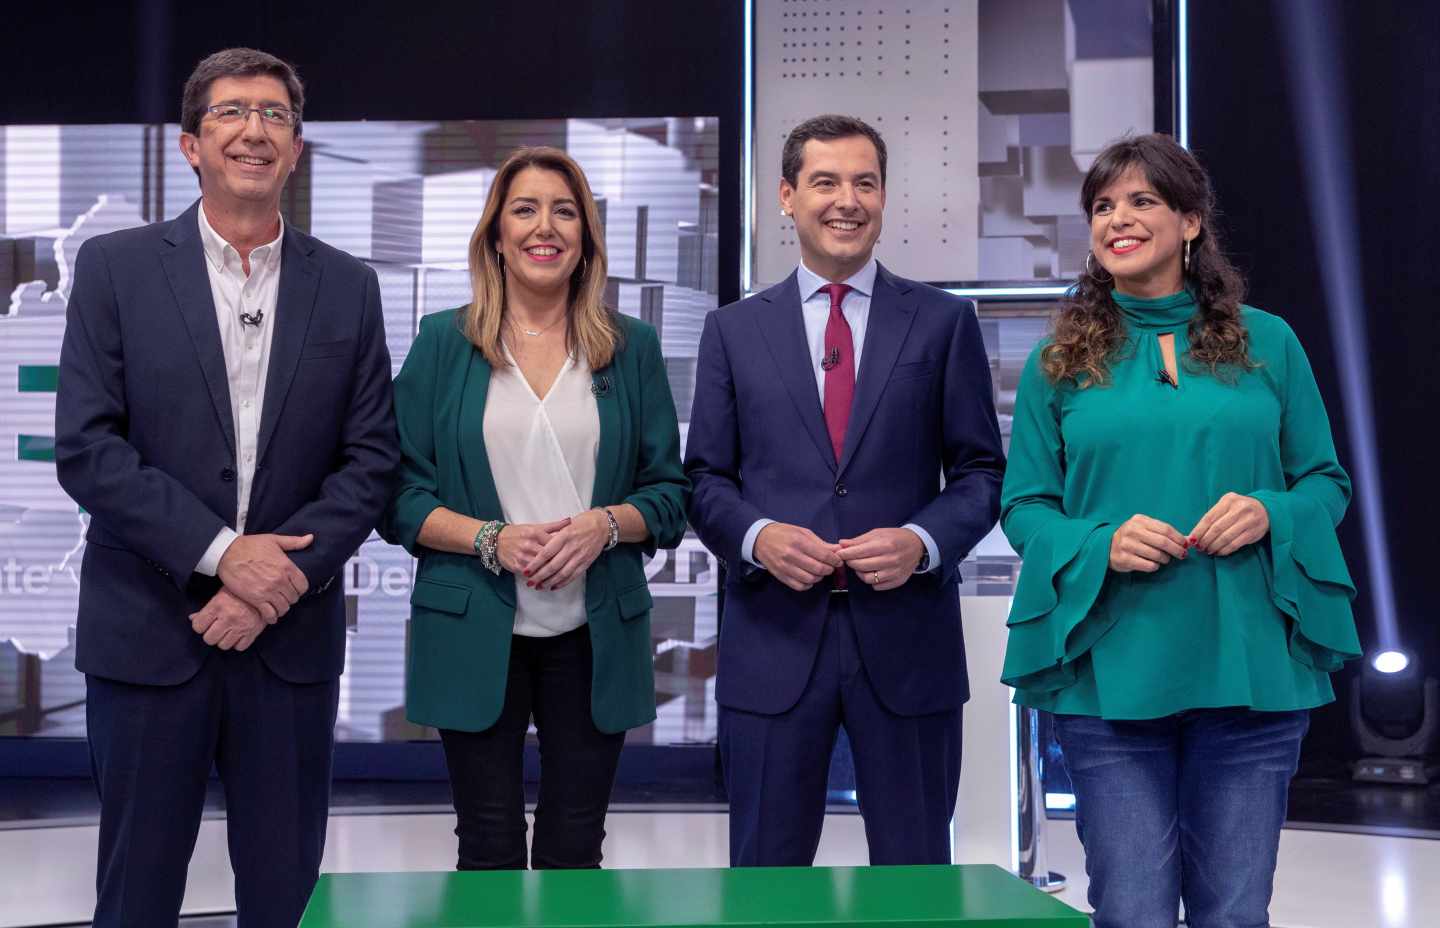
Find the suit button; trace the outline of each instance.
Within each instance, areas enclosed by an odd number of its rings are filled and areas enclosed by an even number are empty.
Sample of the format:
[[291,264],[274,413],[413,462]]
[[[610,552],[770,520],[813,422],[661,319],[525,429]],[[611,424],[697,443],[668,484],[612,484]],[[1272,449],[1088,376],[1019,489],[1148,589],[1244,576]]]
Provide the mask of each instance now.
[[236,478],[236,473],[234,469],[227,466],[220,471],[220,479],[225,482],[233,482]]
[[842,497],[846,496],[848,492],[847,488],[843,482],[840,482],[835,485],[835,494]]

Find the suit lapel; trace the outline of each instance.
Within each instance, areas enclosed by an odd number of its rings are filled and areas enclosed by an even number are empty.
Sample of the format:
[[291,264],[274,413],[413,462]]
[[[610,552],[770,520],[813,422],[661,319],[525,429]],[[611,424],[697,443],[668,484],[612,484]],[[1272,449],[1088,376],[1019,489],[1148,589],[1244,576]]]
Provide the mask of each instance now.
[[320,263],[313,257],[314,244],[287,225],[285,232],[275,315],[275,330],[272,337],[262,419],[258,439],[257,460],[264,460],[268,444],[274,432],[297,368],[313,313],[321,275]]
[[233,458],[236,445],[225,360],[203,246],[199,232],[197,210],[201,207],[198,202],[172,222],[164,240],[168,244],[160,259],[199,362],[224,436]]
[[761,295],[771,306],[759,314],[758,322],[765,344],[775,363],[779,378],[797,409],[804,427],[823,459],[833,471],[836,466],[834,452],[827,432],[804,327],[797,273],[793,272],[787,280]]
[[910,284],[892,275],[881,266],[877,270],[875,287],[872,295],[865,339],[851,412],[838,471],[843,472],[851,459],[874,413],[914,319],[915,301],[910,292]]
[[595,482],[591,502],[592,506],[606,504],[616,496],[616,480],[618,476],[620,452],[620,405],[615,360],[602,370],[592,372],[592,391],[595,395],[600,427],[600,439],[597,453]]
[[[492,371],[482,353],[467,343],[468,362],[464,371],[458,408],[454,409],[457,445],[455,449],[468,508],[465,513],[481,520],[500,519],[503,515],[487,452],[484,435],[484,417]],[[513,574],[503,573],[499,576],[488,576],[489,581],[503,602],[513,607],[515,603],[515,588]]]
[[468,514],[481,519],[501,518],[501,508],[490,466],[484,438],[484,417],[492,371],[480,350],[471,347],[468,353],[468,362],[463,382],[459,406],[456,412],[458,443],[456,451],[460,462],[464,486],[467,494]]

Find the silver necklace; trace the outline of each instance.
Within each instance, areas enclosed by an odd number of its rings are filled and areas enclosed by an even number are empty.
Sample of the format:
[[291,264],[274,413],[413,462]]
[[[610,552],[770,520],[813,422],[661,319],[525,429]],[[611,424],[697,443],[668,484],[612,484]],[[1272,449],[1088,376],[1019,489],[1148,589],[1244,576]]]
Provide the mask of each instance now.
[[561,314],[558,318],[541,329],[537,330],[530,329],[523,326],[512,316],[510,317],[511,325],[528,337],[539,337],[553,328],[560,322],[565,319],[565,314]]

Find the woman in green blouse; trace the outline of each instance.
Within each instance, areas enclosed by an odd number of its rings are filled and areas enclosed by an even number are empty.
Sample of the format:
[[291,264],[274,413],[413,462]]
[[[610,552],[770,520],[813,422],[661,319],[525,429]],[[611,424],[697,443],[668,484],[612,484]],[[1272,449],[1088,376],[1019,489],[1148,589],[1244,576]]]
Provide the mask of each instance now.
[[1002,528],[1024,560],[1013,607],[1003,676],[1019,704],[1055,713],[1055,728],[1074,787],[1097,928],[1173,928],[1182,898],[1191,928],[1266,924],[1280,830],[1309,710],[1334,699],[1328,675],[1360,652],[1350,608],[1354,590],[1334,531],[1350,500],[1350,481],[1336,458],[1328,419],[1306,355],[1284,320],[1240,303],[1244,283],[1219,249],[1210,180],[1194,157],[1165,135],[1148,135],[1119,141],[1100,154],[1084,180],[1081,201],[1092,232],[1086,271],[1057,311],[1051,335],[1030,356],[1020,381],[1002,503]]

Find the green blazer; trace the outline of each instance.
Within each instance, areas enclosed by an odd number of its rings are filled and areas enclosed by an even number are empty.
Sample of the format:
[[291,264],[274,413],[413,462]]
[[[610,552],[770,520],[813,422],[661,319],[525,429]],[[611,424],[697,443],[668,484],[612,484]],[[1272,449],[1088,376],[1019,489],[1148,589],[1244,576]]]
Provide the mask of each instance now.
[[[402,454],[398,486],[381,526],[381,534],[420,559],[413,592],[406,672],[407,717],[418,724],[464,731],[483,731],[495,723],[503,706],[515,609],[515,578],[508,571],[494,576],[473,556],[434,551],[416,543],[421,524],[440,506],[486,521],[503,517],[483,435],[483,418],[492,367],[462,333],[458,309],[426,316],[394,387]],[[587,572],[585,604],[593,651],[592,715],[599,730],[616,733],[656,719],[649,613],[653,604],[643,569],[643,556],[679,544],[685,532],[689,483],[682,470],[677,418],[657,335],[651,325],[619,315],[623,338],[610,366],[593,373],[601,429],[592,505],[633,504],[642,515],[651,537],[642,544],[622,544],[600,555]]]

